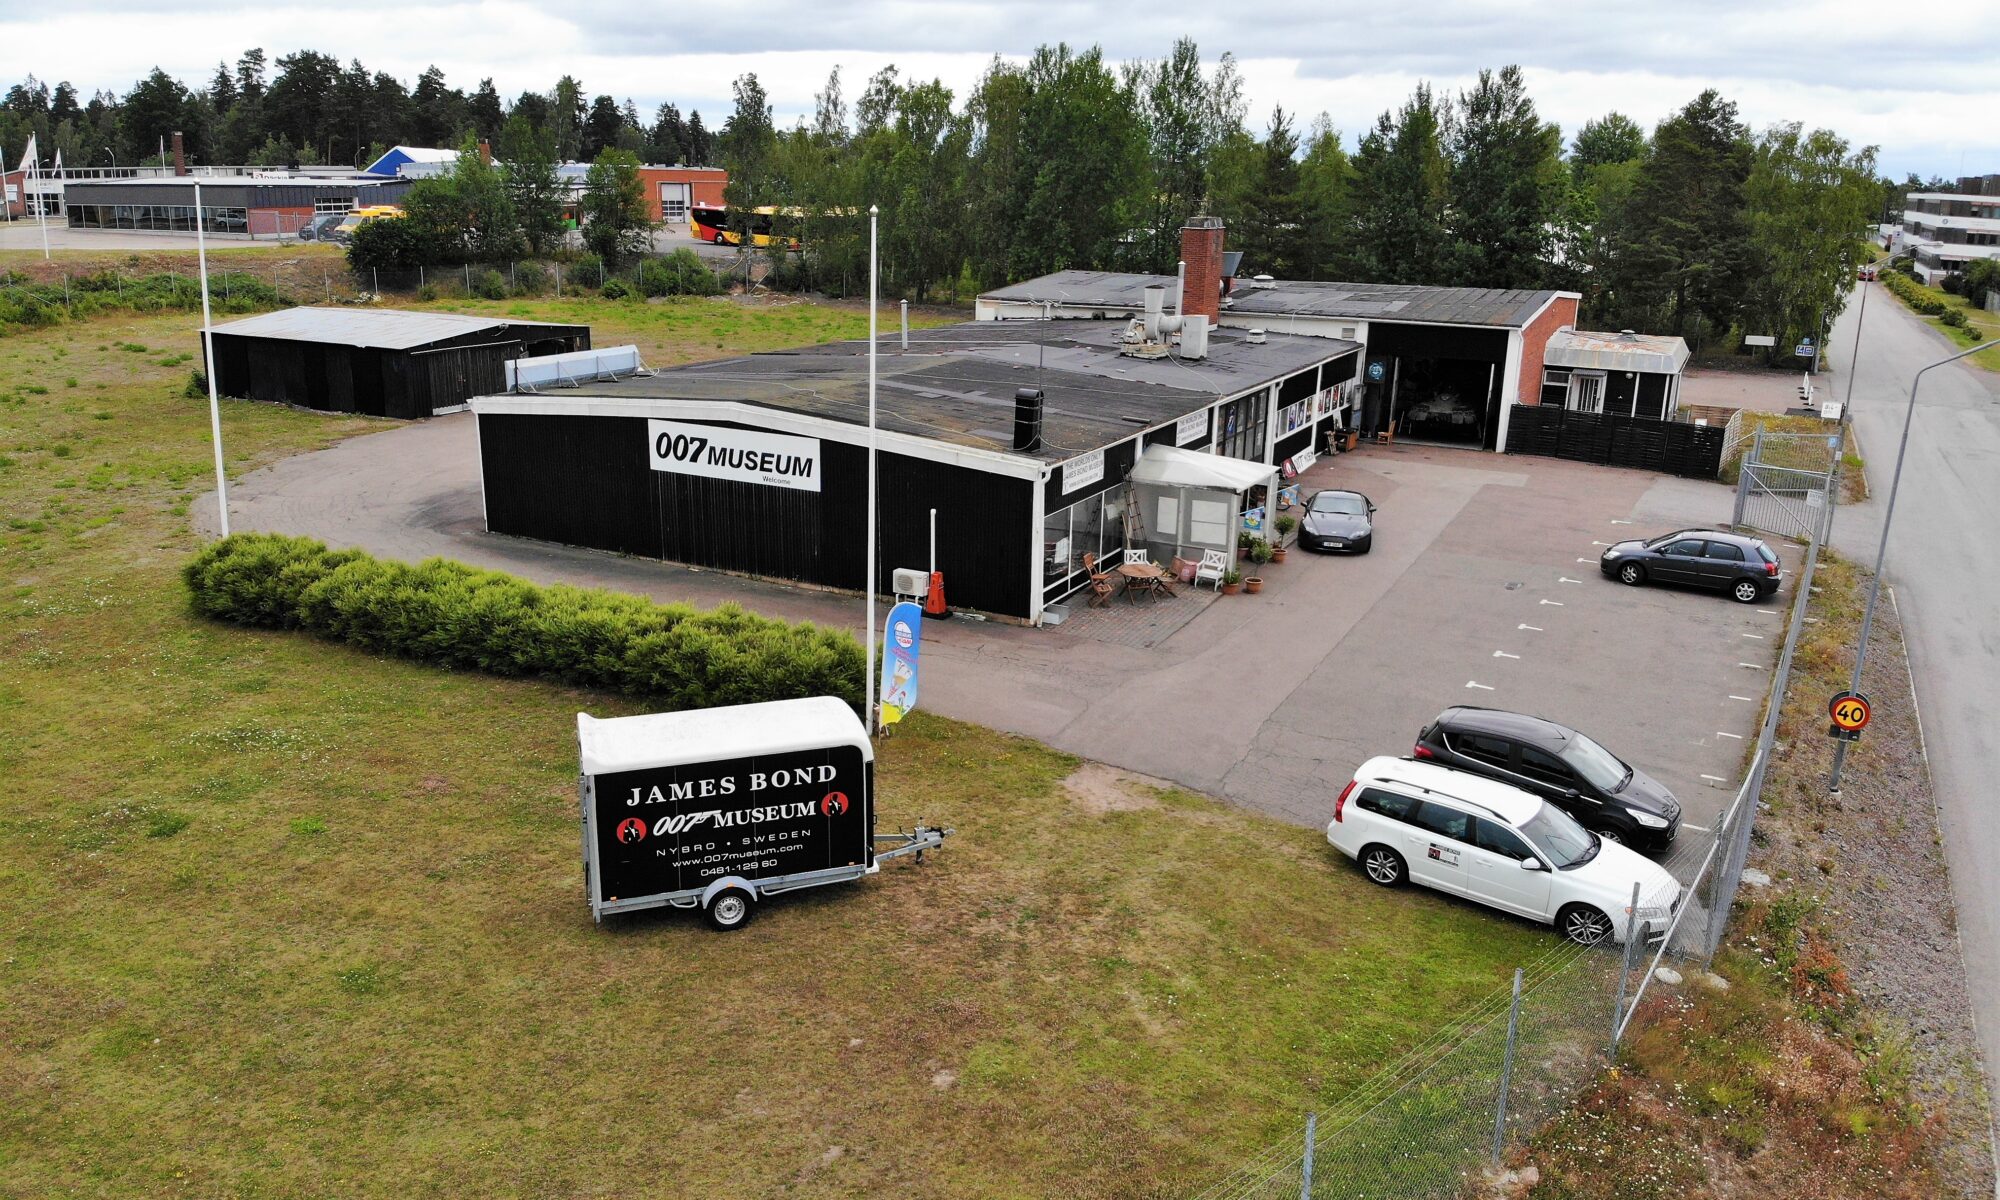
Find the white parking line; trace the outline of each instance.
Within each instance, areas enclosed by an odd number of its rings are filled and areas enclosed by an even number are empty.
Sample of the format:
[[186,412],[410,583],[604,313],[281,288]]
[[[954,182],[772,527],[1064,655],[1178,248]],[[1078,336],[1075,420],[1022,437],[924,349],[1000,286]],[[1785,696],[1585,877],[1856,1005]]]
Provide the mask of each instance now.
[[1711,781],[1718,784],[1726,783],[1728,781],[1722,777],[1720,777],[1704,774],[1699,777],[1704,780]]
[[1520,660],[1521,656],[1500,650],[1495,650],[1492,657]]
[[1741,635],[1742,637],[1755,640],[1765,640],[1764,635],[1759,635],[1746,633]]
[[1540,632],[1544,630],[1540,627],[1536,627],[1524,624],[1518,624],[1516,629],[1521,630]]
[[1564,576],[1559,576],[1558,581],[1560,583],[1568,583],[1575,584],[1582,583],[1583,581],[1569,578]]
[[1609,522],[1615,525],[1630,525],[1633,523],[1631,520],[1613,519]]
[[1721,731],[1717,731],[1717,736],[1737,740],[1744,740],[1744,736]]
[[1579,557],[1574,560],[1579,563],[1588,563],[1594,560],[1582,557]]
[[1761,670],[1765,669],[1762,665],[1753,663],[1739,662],[1737,665],[1742,668],[1757,670]]
[[1475,681],[1468,681],[1465,687],[1469,689],[1492,690],[1496,690],[1494,687],[1482,684]]
[[1612,544],[1593,540],[1591,544],[1595,546],[1603,546],[1607,547]]
[[1684,830],[1690,830],[1695,832],[1706,833],[1712,832],[1712,828],[1683,823],[1681,827]]
[[1544,598],[1539,601],[1540,605],[1551,606],[1564,606],[1562,602],[1555,601]]
[[1753,697],[1730,694],[1729,699],[1746,702],[1750,702],[1754,703],[1757,701]]

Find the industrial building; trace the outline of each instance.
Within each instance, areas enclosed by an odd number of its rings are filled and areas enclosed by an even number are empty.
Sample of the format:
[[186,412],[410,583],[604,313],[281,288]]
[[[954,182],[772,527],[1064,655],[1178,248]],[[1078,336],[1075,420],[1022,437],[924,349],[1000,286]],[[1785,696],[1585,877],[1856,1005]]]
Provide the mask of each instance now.
[[245,318],[213,328],[213,360],[209,365],[221,395],[286,403],[320,410],[402,418],[420,418],[461,410],[473,396],[505,389],[508,361],[590,349],[589,327],[453,314],[360,308],[302,307]]
[[206,232],[213,235],[289,236],[318,215],[348,212],[361,206],[398,204],[411,186],[411,180],[373,177],[236,176],[187,176],[78,180],[68,182],[64,200],[69,227],[195,232],[195,187],[200,185],[201,219]]
[[[1150,549],[1157,561],[1207,548],[1234,549],[1241,510],[1266,503],[1288,457],[1302,465],[1317,432],[1339,421],[1360,367],[1358,343],[1335,339],[1219,329],[1169,307],[1164,286],[1140,303],[1136,322],[970,323],[892,336],[881,345],[877,404],[879,588],[889,591],[895,567],[928,569],[934,510],[937,559],[953,605],[1030,623],[1088,583],[1086,556],[1113,568],[1129,547]],[[531,394],[489,395],[475,399],[487,525],[493,531],[858,592],[865,584],[868,433],[867,341],[758,354]],[[1127,478],[1151,447],[1194,449],[1264,467],[1241,472],[1243,487],[1218,495],[1209,472],[1180,488],[1171,469],[1148,479],[1155,498],[1143,505]]]

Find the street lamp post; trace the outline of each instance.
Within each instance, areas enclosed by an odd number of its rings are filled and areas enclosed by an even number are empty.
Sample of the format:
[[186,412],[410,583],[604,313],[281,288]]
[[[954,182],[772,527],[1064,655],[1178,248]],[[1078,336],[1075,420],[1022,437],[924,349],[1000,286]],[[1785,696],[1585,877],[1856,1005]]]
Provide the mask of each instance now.
[[115,150],[108,146],[104,148],[111,159],[112,168],[114,172],[117,170],[117,164]]
[[[1913,421],[1916,398],[1923,376],[1933,369],[1966,357],[1988,347],[1982,342],[1920,368],[1913,378],[1898,453],[1884,515],[1884,521],[1848,691],[1859,691],[1872,623],[1879,598],[1886,550],[1894,514]],[[1838,794],[1848,742],[1844,739],[1837,742],[1829,786],[1830,792]]]

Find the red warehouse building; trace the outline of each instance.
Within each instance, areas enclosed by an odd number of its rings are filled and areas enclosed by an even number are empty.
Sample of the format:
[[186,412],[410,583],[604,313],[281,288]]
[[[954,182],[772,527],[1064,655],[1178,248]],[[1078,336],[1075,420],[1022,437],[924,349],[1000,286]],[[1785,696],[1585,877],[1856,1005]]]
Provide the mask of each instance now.
[[639,174],[645,184],[647,199],[653,221],[681,224],[687,221],[690,206],[696,203],[721,205],[728,177],[724,169],[712,167],[665,166],[647,165],[639,168]]

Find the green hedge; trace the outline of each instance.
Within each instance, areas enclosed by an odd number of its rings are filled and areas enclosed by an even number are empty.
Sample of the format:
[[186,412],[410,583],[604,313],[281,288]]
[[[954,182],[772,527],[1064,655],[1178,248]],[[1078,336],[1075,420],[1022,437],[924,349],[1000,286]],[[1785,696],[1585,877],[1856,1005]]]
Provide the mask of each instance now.
[[[12,328],[37,328],[107,312],[200,311],[201,294],[198,280],[166,272],[130,277],[106,271],[53,282],[37,283],[18,273],[0,272],[0,335]],[[210,277],[211,308],[217,313],[248,313],[283,306],[288,300],[260,277],[246,273],[215,272]]]
[[1949,306],[1930,289],[1899,272],[1883,272],[1877,276],[1890,291],[1915,311],[1923,315],[1934,316],[1943,314]]
[[844,633],[760,617],[729,604],[707,612],[599,590],[534,585],[513,576],[436,558],[414,565],[376,559],[357,551],[335,551],[312,539],[241,533],[203,548],[182,570],[197,615],[258,627],[305,630],[360,647],[457,669],[475,669],[499,675],[544,677],[623,692],[675,710],[819,695],[837,695],[859,710],[863,703],[863,658],[858,642]]

